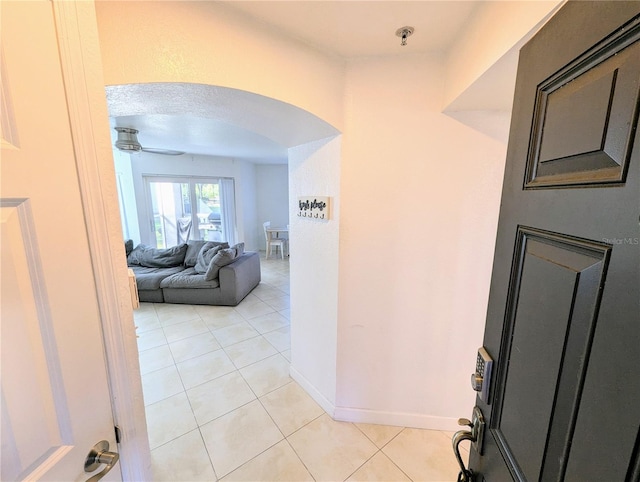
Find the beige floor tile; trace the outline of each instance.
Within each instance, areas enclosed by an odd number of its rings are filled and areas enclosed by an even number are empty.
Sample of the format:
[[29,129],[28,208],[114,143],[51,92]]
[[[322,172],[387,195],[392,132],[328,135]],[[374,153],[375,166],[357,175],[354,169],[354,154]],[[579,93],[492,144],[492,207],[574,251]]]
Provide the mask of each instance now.
[[277,354],[241,369],[240,372],[255,394],[259,397],[268,393],[291,382],[292,380],[289,375],[290,368],[290,364],[281,354]]
[[178,341],[169,344],[169,347],[176,363],[178,363],[214,351],[219,350],[221,347],[213,335],[209,332],[207,332]]
[[354,424],[379,448],[381,448],[385,445],[402,431],[404,427],[361,423]]
[[263,335],[279,352],[290,350],[290,327],[286,326],[267,333]]
[[243,378],[237,371],[232,372],[186,391],[199,427],[256,399],[255,395]]
[[257,302],[262,301],[252,292],[251,292],[233,309],[237,309],[239,305],[240,306],[244,306],[256,303]]
[[142,375],[142,383],[145,405],[149,405],[179,393],[184,392],[184,387],[177,370],[175,366],[171,366],[166,368],[161,369]]
[[189,389],[234,371],[235,367],[227,355],[223,350],[217,350],[176,364],[177,368],[185,388]]
[[281,353],[290,363],[291,361],[291,351],[290,349],[282,352]]
[[202,426],[201,431],[215,471],[218,477],[223,477],[283,439],[282,435],[260,403],[256,400],[232,412]]
[[268,301],[266,300],[277,298],[286,295],[286,293],[274,287],[268,285],[264,283],[259,284],[252,292],[256,297],[263,301]]
[[316,480],[329,481],[344,480],[352,474],[372,456],[379,449],[351,423],[337,422],[325,414],[305,426],[290,436],[288,440],[295,451]]
[[259,333],[245,321],[227,327],[214,330],[212,333],[220,344],[224,347],[258,336]]
[[229,474],[221,480],[225,482],[302,482],[314,480],[290,446],[287,442],[283,440]]
[[153,313],[147,314],[141,317],[134,317],[134,324],[136,327],[136,331],[138,334],[146,332],[152,330],[161,328],[161,325],[159,321],[155,312]]
[[149,312],[153,313],[157,312],[155,310],[154,303],[144,302],[140,302],[139,307],[138,309],[134,310],[134,315],[138,313],[149,313]]
[[372,482],[376,481],[383,482],[397,482],[406,481],[410,482],[410,479],[385,455],[381,452],[378,452],[352,475],[346,480],[349,482]]
[[396,465],[414,481],[441,481],[456,480],[459,468],[452,451],[450,442],[438,431],[405,428],[401,433],[385,446],[382,450]]
[[146,416],[150,446],[151,450],[168,442],[197,428],[197,424],[189,402],[185,393],[180,393],[156,403],[146,406]]
[[290,298],[288,294],[277,298],[275,298],[266,300],[265,303],[277,311],[285,310],[290,308]]
[[290,289],[289,280],[288,278],[282,277],[282,279],[273,283],[273,286],[288,294],[290,293]]
[[280,314],[278,313],[275,312],[253,318],[248,321],[251,326],[260,333],[263,334],[289,325],[289,320]]
[[170,325],[164,327],[164,331],[168,343],[170,343],[194,336],[209,332],[209,330],[202,320],[198,319],[193,320]]
[[[467,441],[460,444],[459,447],[463,455],[463,459],[465,462],[469,459],[468,458],[470,447],[470,442]],[[447,442],[447,443],[451,444],[455,432],[445,431],[440,431],[441,434],[446,438]],[[464,456],[465,452],[466,454],[466,459]]]
[[137,333],[138,338],[137,339],[138,348],[140,352],[163,345],[167,345],[167,341],[164,332],[161,328],[150,330],[145,332]]
[[236,307],[236,311],[242,315],[246,319],[250,319],[259,316],[274,312],[275,310],[264,302],[257,299],[258,301],[247,304],[243,304],[244,302],[240,304]]
[[160,345],[160,346],[139,352],[139,358],[141,374],[145,374],[160,369],[169,367],[175,364],[171,351],[168,345]]
[[260,398],[262,403],[282,432],[288,436],[308,423],[326,413],[296,382],[292,382]]
[[185,482],[208,481],[215,481],[216,477],[199,430],[195,429],[151,451],[151,458],[153,478],[153,482],[174,482],[181,481]]
[[279,311],[280,314],[289,320],[290,320],[290,309],[287,309]]
[[233,345],[225,347],[224,349],[237,368],[242,368],[271,356],[277,354],[277,350],[261,336],[257,336],[257,337],[249,339]]
[[231,312],[212,315],[207,315],[201,316],[207,327],[212,331],[222,328],[229,327],[229,326],[244,322],[246,321],[244,317],[239,313],[232,309]]
[[223,316],[233,313],[235,311],[233,307],[227,306],[205,305],[194,305],[194,309],[199,316],[203,319],[206,317],[210,317]]
[[158,305],[156,309],[160,323],[164,327],[174,324],[189,321],[200,318],[192,305],[170,304],[165,304],[163,305]]

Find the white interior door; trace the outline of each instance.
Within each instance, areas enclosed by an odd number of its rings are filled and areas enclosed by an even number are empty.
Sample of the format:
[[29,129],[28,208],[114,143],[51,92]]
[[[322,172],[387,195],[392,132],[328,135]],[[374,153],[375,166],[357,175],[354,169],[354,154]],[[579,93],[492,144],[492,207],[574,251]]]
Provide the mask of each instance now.
[[[107,439],[111,450],[117,450],[94,274],[91,262],[61,69],[52,3],[47,1],[29,2],[3,0],[0,5],[2,69],[1,104],[2,131],[0,208],[1,258],[1,410],[2,450],[0,476],[1,481],[24,480],[80,481],[90,477],[84,471],[84,461],[92,445]],[[119,463],[103,480],[121,480]]]

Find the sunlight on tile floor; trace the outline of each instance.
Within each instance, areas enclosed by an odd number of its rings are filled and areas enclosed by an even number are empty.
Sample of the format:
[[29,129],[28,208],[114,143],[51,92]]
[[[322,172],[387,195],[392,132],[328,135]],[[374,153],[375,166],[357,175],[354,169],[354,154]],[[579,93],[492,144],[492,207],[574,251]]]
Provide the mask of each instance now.
[[290,350],[289,335],[289,260],[261,258],[262,282],[237,307],[200,306],[144,303],[134,312],[137,331],[154,481],[188,482],[199,481],[455,481],[458,471],[451,447],[451,433],[400,427],[333,421],[289,375]]

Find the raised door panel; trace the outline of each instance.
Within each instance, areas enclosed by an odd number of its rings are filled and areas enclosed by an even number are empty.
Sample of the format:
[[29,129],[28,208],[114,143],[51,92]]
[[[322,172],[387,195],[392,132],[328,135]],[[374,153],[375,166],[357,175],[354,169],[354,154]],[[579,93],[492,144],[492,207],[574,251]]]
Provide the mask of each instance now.
[[525,188],[562,187],[579,185],[623,182],[632,148],[634,135],[638,120],[638,102],[640,71],[640,25],[617,34],[596,46],[538,85],[528,157]]
[[[27,200],[5,200],[0,203],[0,220],[2,277],[0,295],[2,314],[0,326],[1,333],[2,395],[2,463],[0,474],[1,480],[39,479],[39,467],[47,465],[47,461],[59,461],[71,448],[72,441],[68,410],[57,351],[53,338],[53,326],[39,259],[39,253],[33,231],[33,222]],[[18,371],[9,367],[20,367]]]
[[512,473],[524,480],[560,480],[564,471],[579,406],[579,401],[590,354],[591,341],[597,324],[599,299],[604,282],[610,247],[605,244],[572,238],[534,229],[521,227],[518,231],[514,268],[508,302],[509,310],[503,338],[504,354],[499,361],[498,370],[502,388],[496,399],[496,414],[493,419],[492,430],[500,447],[510,464]]

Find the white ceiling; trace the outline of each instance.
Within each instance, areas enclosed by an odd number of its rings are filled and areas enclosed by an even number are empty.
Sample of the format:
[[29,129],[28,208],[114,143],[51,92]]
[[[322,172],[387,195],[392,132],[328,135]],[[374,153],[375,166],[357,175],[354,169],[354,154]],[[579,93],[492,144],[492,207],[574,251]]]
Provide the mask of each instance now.
[[[360,56],[384,56],[408,53],[445,53],[476,9],[481,7],[482,1],[266,1],[224,1],[227,7],[272,26],[277,31],[331,55],[347,59]],[[184,151],[190,154],[221,156],[244,159],[259,163],[287,163],[287,154],[288,140],[276,142],[271,134],[241,128],[208,115],[195,116],[158,106],[148,109],[130,109],[136,97],[115,97],[108,99],[112,125],[133,127],[139,130],[138,138],[143,147],[164,148]],[[408,25],[416,29],[404,47],[400,45],[400,38],[395,35],[396,29]],[[167,96],[155,99],[172,99]]]
[[[345,58],[413,53],[446,52],[458,34],[476,9],[480,8],[482,1],[400,1],[396,0],[384,1],[238,1],[224,1],[227,6],[274,27],[281,32],[325,52]],[[403,48],[395,32],[404,25],[414,27],[415,31]]]

